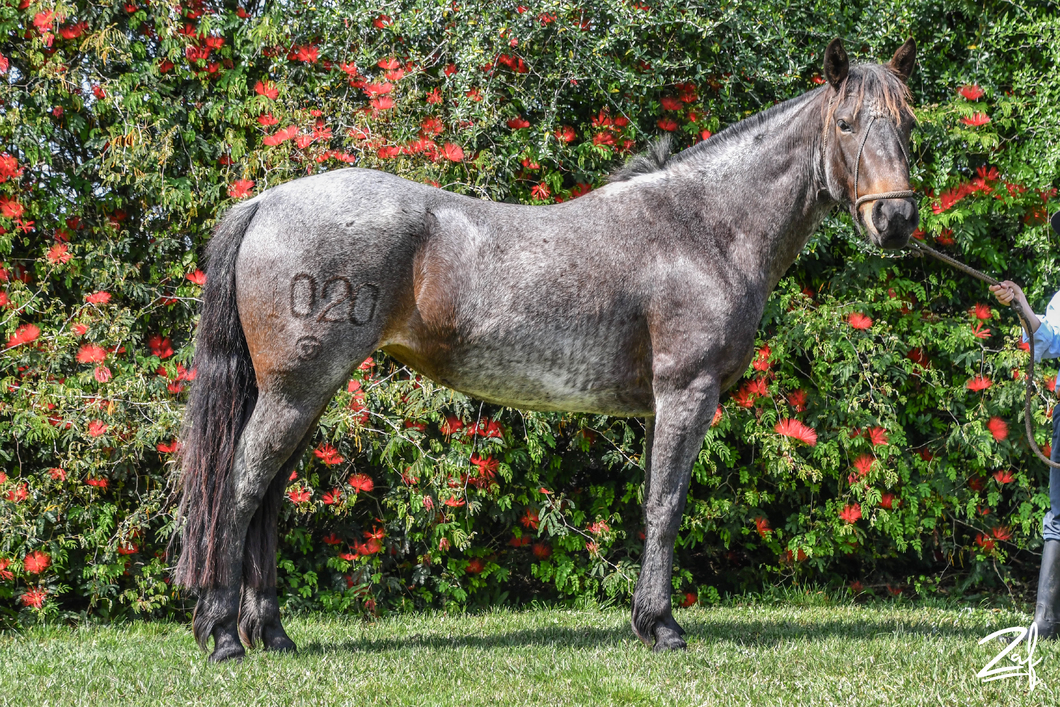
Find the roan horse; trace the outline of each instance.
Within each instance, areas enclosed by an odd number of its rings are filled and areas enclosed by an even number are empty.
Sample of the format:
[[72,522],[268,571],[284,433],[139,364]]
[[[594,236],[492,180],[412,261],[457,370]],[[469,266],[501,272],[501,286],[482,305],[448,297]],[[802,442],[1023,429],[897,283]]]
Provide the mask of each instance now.
[[208,269],[195,355],[198,377],[186,414],[182,462],[182,544],[174,581],[198,593],[193,633],[204,650],[213,636],[212,661],[242,657],[245,644],[278,651],[296,648],[281,626],[276,589],[277,518],[287,477],[310,443],[317,420],[352,368],[378,348],[443,385],[492,403],[519,408],[645,417],[645,549],[632,607],[633,632],[658,651],[686,646],[671,610],[672,553],[695,459],[722,393],[745,372],[768,295],[830,209],[845,204],[868,239],[884,248],[904,247],[919,219],[909,190],[907,145],[913,120],[906,84],[915,64],[915,43],[907,40],[886,65],[851,65],[839,39],[827,46],[823,69],[826,85],[760,113],[671,158],[662,149],[633,161],[604,187],[558,206],[522,206],[473,199],[370,170],[344,169],[279,185],[228,211],[208,246]]

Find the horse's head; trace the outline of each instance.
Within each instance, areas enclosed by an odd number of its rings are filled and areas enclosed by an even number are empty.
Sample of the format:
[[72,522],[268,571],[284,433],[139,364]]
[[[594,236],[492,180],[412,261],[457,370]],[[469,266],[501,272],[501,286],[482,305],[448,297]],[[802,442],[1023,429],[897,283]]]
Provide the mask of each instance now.
[[909,93],[906,82],[912,73],[916,57],[915,41],[910,39],[898,49],[888,64],[851,66],[840,39],[835,39],[826,48],[824,62],[824,75],[830,85],[823,139],[825,179],[832,198],[849,206],[856,225],[867,232],[871,241],[882,248],[902,248],[918,225],[917,203],[909,185],[909,167],[908,144],[914,117],[908,101]]

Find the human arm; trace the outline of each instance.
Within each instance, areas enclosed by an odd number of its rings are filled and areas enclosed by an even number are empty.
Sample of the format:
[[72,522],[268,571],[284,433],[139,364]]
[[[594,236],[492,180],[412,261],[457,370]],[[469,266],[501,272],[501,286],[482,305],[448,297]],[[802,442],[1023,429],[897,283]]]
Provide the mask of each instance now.
[[1035,360],[1060,357],[1060,293],[1055,294],[1047,307],[1044,315],[1037,315],[1033,313],[1022,290],[1012,281],[1005,281],[990,288],[1000,303],[1008,305],[1018,301],[1027,320],[1026,324],[1028,331],[1024,332],[1023,341],[1026,342],[1033,338]]

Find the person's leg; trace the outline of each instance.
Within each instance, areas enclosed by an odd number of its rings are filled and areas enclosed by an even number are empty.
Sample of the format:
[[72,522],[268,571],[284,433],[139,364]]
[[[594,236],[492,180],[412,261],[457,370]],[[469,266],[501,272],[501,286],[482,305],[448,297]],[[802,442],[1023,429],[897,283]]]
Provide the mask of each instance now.
[[[1046,512],[1043,522],[1043,537],[1044,541],[1034,619],[1039,638],[1055,638],[1058,632],[1060,616],[1060,469],[1050,468],[1050,509]],[[1051,461],[1060,462],[1060,404],[1053,410],[1053,431]]]

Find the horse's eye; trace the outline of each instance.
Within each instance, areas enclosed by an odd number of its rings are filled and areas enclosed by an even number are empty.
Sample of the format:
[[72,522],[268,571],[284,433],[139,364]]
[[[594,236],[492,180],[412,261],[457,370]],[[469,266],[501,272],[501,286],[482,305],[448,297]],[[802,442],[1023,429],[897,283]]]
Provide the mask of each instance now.
[[845,119],[840,119],[837,121],[837,125],[842,132],[847,133],[852,132],[852,127]]

